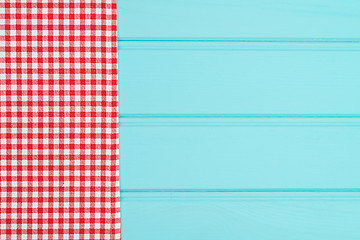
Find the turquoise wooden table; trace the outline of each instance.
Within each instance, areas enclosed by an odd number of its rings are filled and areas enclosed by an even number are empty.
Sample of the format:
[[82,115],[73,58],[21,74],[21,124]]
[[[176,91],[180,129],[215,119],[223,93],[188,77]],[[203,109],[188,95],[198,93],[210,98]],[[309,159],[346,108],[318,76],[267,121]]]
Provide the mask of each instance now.
[[360,1],[352,0],[137,0],[123,0],[118,3],[120,120],[120,173],[121,195],[122,240],[196,240],[200,239],[253,240],[360,240],[360,44]]

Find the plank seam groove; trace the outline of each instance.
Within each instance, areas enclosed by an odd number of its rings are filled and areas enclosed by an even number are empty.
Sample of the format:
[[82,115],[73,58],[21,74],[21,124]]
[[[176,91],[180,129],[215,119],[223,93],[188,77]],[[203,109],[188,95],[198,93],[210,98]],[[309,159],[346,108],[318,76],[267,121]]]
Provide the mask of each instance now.
[[121,190],[121,199],[143,199],[147,200],[152,199],[165,199],[169,200],[180,199],[189,199],[193,198],[206,200],[213,199],[222,199],[229,200],[234,199],[243,200],[252,199],[256,200],[269,199],[319,199],[360,199],[360,189],[343,189],[235,189],[231,190],[221,189],[158,189]]
[[354,114],[120,114],[119,116],[120,120],[122,118],[360,118],[360,115]]
[[119,50],[194,50],[222,50],[259,51],[303,51],[305,50],[310,51],[360,51],[360,40],[270,40],[240,40],[184,40],[154,40],[148,39],[150,40],[121,40],[118,42]]
[[243,43],[360,43],[360,39],[356,38],[357,39],[338,39],[340,38],[334,39],[265,39],[267,38],[261,39],[139,39],[129,38],[127,39],[118,39],[118,42],[201,42],[211,42],[232,43],[236,42]]
[[223,193],[283,193],[300,192],[304,193],[309,192],[307,193],[313,192],[317,193],[318,192],[328,193],[347,192],[360,192],[360,188],[298,188],[276,189],[267,188],[265,189],[132,189],[120,190],[121,193],[144,193],[151,192],[182,193],[198,193],[202,192]]

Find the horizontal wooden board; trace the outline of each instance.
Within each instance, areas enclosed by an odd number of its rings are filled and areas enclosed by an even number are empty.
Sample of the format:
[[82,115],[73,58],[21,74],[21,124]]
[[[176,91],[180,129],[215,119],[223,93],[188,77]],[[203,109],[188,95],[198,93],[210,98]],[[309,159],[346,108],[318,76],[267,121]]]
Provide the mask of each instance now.
[[[348,51],[348,47],[353,50],[360,49],[358,44],[331,43],[327,44],[301,43],[292,44],[260,43],[212,43],[208,44],[200,43],[176,43],[172,45],[164,45],[164,43],[144,44],[140,42],[133,44],[120,44],[119,61],[120,101],[120,113],[124,115],[129,114],[359,114],[360,97],[359,93],[360,85],[360,55],[358,51]],[[184,50],[175,50],[183,46]]]
[[150,239],[165,240],[202,239],[213,240],[224,239],[231,240],[246,239],[277,240],[281,239],[294,240],[317,240],[321,239],[334,240],[358,240],[360,236],[360,203],[359,199],[347,198],[299,198],[290,199],[285,197],[276,199],[272,198],[246,198],[241,197],[228,199],[221,198],[185,199],[172,198],[156,199],[122,198],[121,208],[122,220],[122,238],[127,240]]
[[170,39],[189,38],[360,38],[360,31],[356,30],[360,24],[360,2],[356,0],[296,0],[193,0],[121,0],[118,4],[119,37],[123,39],[162,38]]
[[236,119],[220,121],[219,119],[203,119],[199,122],[189,120],[183,122],[179,119],[173,119],[170,125],[163,122],[151,122],[143,119],[139,122],[120,122],[120,174],[121,186],[123,190],[134,189],[293,189],[325,189],[358,188],[360,184],[359,172],[360,166],[360,126],[358,120],[345,119],[341,121],[330,122],[326,119],[321,119],[312,123],[296,119],[291,120],[261,119],[257,121],[249,119]]

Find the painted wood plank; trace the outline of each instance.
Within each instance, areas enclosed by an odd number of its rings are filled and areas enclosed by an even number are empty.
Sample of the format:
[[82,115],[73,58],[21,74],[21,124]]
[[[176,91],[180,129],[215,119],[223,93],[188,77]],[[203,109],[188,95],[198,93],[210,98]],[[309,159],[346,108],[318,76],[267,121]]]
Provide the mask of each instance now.
[[122,0],[118,4],[119,35],[121,39],[147,39],[156,38],[160,39],[209,38],[360,38],[360,33],[357,29],[360,24],[360,2],[356,0],[319,0],[315,1],[311,0],[251,0],[162,0]]
[[360,204],[358,172],[360,165],[360,133],[359,90],[360,31],[356,31],[360,22],[360,2],[353,0],[320,1],[260,0],[249,1],[225,0],[125,0],[118,3],[119,37],[120,121],[120,158],[122,237],[127,240],[150,239],[269,239],[331,239],[356,240],[360,238],[359,224]]
[[[360,61],[360,55],[358,51],[346,51],[348,45],[343,43],[316,44],[306,43],[285,45],[281,43],[258,43],[254,44],[234,43],[223,43],[221,44],[185,44],[185,47],[195,46],[195,49],[180,50],[158,49],[159,44],[149,46],[145,49],[141,48],[142,43],[136,43],[135,50],[122,49],[120,44],[119,61],[120,97],[120,113],[124,115],[129,114],[359,114],[360,96],[358,92],[360,88],[360,69],[357,65]],[[224,50],[217,49],[218,46],[230,47]],[[353,44],[351,48],[359,48],[358,44]],[[243,47],[239,51],[236,47]],[[170,48],[176,47],[172,44]],[[199,45],[204,46],[203,50]]]
[[148,199],[122,198],[122,238],[127,240],[150,239],[165,240],[202,239],[213,240],[224,239],[231,240],[246,239],[277,240],[281,239],[294,240],[316,240],[320,239],[335,240],[341,239],[348,240],[358,240],[360,236],[359,226],[360,222],[360,200],[351,198],[314,198],[284,199],[262,198],[258,199],[238,198],[227,199],[221,198],[211,199],[207,198],[201,199]]
[[235,125],[225,121],[222,125],[206,125],[206,118],[201,125],[186,125],[176,124],[180,119],[174,119],[175,125],[169,125],[158,123],[154,125],[139,122],[133,126],[121,123],[120,132],[120,172],[121,186],[122,190],[135,189],[261,189],[295,189],[358,188],[360,184],[358,173],[360,166],[360,125],[357,119],[350,123],[346,118],[343,122],[327,123],[326,118],[312,124],[307,124],[296,118],[293,123],[283,120],[279,122],[274,119],[266,119],[254,124],[250,119],[245,119],[242,124]]

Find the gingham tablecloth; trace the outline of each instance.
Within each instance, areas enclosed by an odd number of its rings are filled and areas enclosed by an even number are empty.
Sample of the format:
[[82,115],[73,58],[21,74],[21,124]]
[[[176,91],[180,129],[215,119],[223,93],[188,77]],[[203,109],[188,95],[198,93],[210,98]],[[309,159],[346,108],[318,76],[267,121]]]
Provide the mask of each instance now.
[[32,0],[2,0],[0,4],[0,118],[1,153],[0,157],[1,199],[0,239],[120,239],[120,217],[118,171],[118,121],[117,82],[117,45],[116,0],[62,0],[58,1]]

